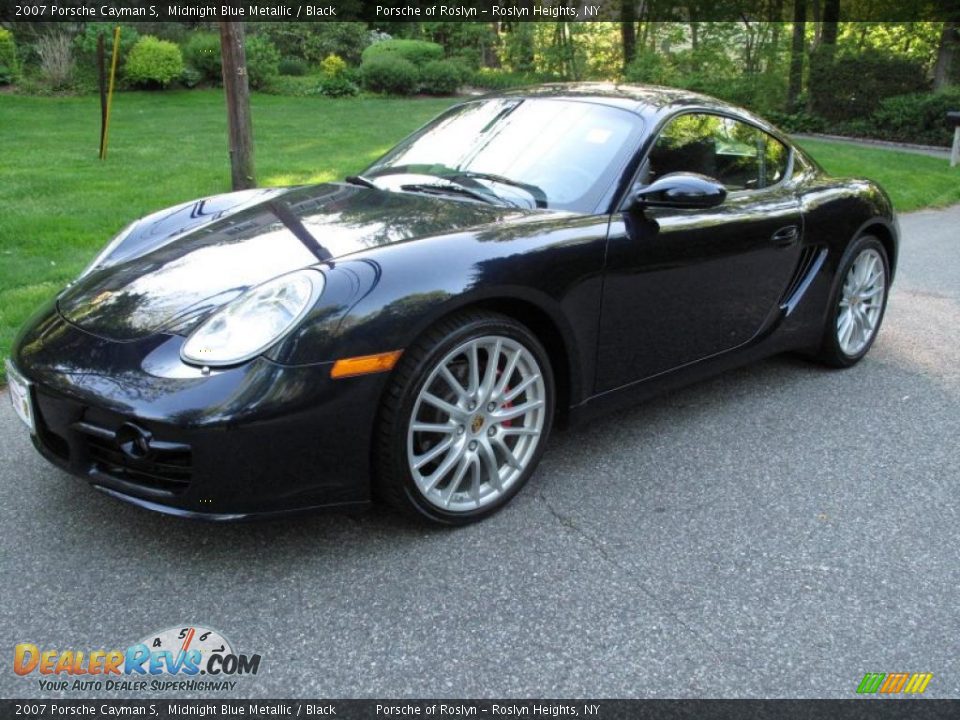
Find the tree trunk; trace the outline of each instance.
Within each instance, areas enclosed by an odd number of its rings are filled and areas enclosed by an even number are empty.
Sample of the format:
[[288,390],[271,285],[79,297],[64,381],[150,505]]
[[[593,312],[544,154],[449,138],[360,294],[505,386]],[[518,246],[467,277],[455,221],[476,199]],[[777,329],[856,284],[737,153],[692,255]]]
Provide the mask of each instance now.
[[633,0],[622,0],[621,5],[621,19],[620,24],[623,53],[623,66],[625,70],[632,61],[636,55],[635,8]]
[[227,107],[229,148],[231,167],[232,187],[234,191],[256,187],[254,167],[254,151],[244,39],[244,23],[220,22],[220,28],[223,80]]
[[793,113],[799,111],[799,97],[802,91],[805,43],[806,21],[806,0],[794,0],[793,30],[789,76],[788,95],[787,107],[789,112]]
[[933,84],[934,90],[941,90],[950,84],[952,78],[951,71],[955,52],[960,32],[960,24],[956,21],[947,21],[943,24],[934,73]]
[[837,41],[839,28],[840,10],[840,0],[825,0],[823,8],[823,26],[821,38],[821,44],[829,46],[835,46]]

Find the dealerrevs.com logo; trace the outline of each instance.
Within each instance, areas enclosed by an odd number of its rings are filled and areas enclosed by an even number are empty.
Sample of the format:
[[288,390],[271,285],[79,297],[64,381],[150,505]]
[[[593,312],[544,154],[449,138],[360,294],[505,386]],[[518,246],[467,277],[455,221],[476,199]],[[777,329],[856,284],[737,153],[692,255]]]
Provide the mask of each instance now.
[[18,643],[14,651],[14,671],[17,675],[37,678],[41,691],[113,691],[136,692],[177,691],[233,691],[240,676],[256,675],[260,669],[261,655],[236,653],[227,639],[217,631],[198,626],[184,626],[153,633],[125,649],[106,650],[44,649],[33,643]]

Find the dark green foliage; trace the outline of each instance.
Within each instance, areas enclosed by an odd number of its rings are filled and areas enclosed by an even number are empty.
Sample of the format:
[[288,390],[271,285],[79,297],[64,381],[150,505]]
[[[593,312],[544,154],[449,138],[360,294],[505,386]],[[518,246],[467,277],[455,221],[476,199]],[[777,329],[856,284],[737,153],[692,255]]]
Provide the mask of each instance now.
[[[112,60],[113,39],[115,24],[104,22],[85,23],[83,30],[74,37],[73,42],[76,60],[81,71],[96,73],[96,61],[97,39],[101,33],[104,37],[105,60],[108,69]],[[122,67],[126,58],[141,36],[136,27],[129,25],[120,25],[120,49],[118,61],[118,67]]]
[[259,90],[266,87],[279,73],[280,53],[270,40],[263,36],[248,36],[245,43],[247,70],[250,88]]
[[310,65],[318,65],[327,55],[336,54],[352,64],[359,64],[362,50],[369,45],[369,32],[365,23],[349,22],[289,23],[271,22],[269,23],[248,23],[249,33],[263,35],[270,39],[284,57],[300,58]]
[[545,75],[520,72],[510,72],[486,68],[482,68],[470,76],[469,84],[475,87],[495,91],[553,81],[555,79]]
[[856,53],[848,52],[833,55],[833,48],[822,47],[811,56],[810,69],[811,111],[831,121],[842,122],[865,118],[878,108],[882,100],[889,97],[922,91],[928,87],[924,65],[912,59],[870,49],[862,50]]
[[281,59],[278,68],[279,75],[290,76],[301,76],[305,75],[307,71],[307,64],[300,59],[287,57]]
[[421,40],[399,39],[392,39],[379,42],[369,46],[363,51],[362,56],[364,64],[376,58],[389,57],[401,58],[420,68],[429,62],[442,59],[444,54],[442,46],[436,43]]
[[175,79],[180,77],[184,69],[182,55],[180,49],[176,44],[147,35],[140,38],[131,50],[125,64],[125,75],[132,84],[143,87],[166,87]]
[[421,88],[424,93],[432,95],[451,95],[456,93],[461,83],[462,72],[461,67],[451,61],[437,60],[426,63],[421,70],[420,74]]
[[954,130],[946,124],[946,112],[951,111],[960,111],[960,88],[952,88],[947,91],[939,93],[922,93],[897,96],[884,99],[878,108],[869,119],[866,127],[858,129],[866,132],[857,133],[881,139],[903,142],[947,146],[951,144]]
[[186,65],[181,75],[180,81],[183,86],[187,88],[195,88],[203,79],[203,75],[193,67]]
[[189,37],[183,47],[183,52],[185,63],[199,72],[204,80],[216,83],[222,81],[220,36],[216,33],[199,31]]
[[419,74],[416,66],[402,57],[386,55],[384,56],[375,56],[370,60],[365,59],[361,67],[361,77],[364,88],[371,91],[399,95],[411,95],[416,93],[419,83]]
[[350,79],[346,73],[342,73],[337,75],[323,77],[320,82],[319,89],[322,95],[330,97],[349,97],[357,95],[359,91],[358,85]]

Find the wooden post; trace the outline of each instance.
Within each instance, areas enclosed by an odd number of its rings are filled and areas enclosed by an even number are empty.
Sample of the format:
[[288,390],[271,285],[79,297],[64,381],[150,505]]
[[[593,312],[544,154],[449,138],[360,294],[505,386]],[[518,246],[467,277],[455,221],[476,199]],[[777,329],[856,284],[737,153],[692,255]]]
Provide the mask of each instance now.
[[239,190],[256,187],[254,164],[254,152],[250,106],[248,76],[246,66],[243,23],[220,22],[220,27],[223,80],[227,107],[229,146],[231,165],[232,189]]
[[951,167],[956,167],[960,161],[960,124],[955,129],[951,155]]

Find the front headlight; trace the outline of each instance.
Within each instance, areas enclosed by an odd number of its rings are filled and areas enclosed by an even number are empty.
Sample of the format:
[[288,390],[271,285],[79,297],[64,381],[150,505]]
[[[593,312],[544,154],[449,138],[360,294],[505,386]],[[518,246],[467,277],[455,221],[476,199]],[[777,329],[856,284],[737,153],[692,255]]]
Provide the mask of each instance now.
[[217,311],[192,332],[180,350],[183,361],[196,365],[219,366],[236,364],[254,357],[273,345],[299,322],[312,306],[323,290],[325,279],[319,271],[308,269],[287,274],[264,283],[249,290]]

